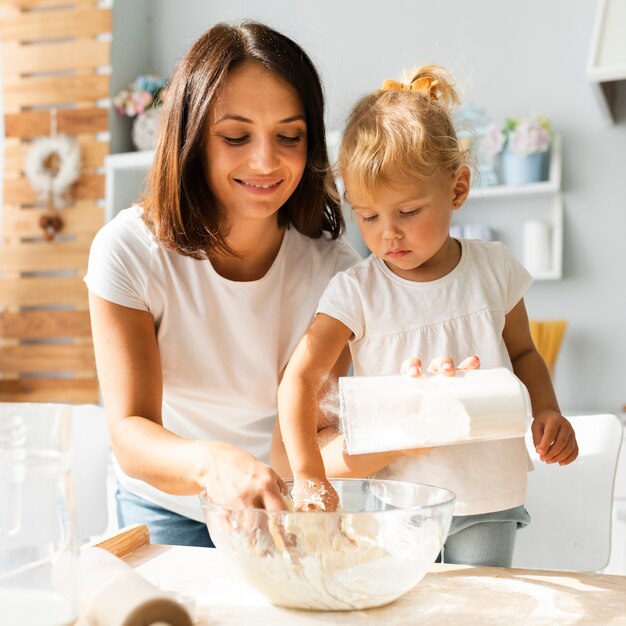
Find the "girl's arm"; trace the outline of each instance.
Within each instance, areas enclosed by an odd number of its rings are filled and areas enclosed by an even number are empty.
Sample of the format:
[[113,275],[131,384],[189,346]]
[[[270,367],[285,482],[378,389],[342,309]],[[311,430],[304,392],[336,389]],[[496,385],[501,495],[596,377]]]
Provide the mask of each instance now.
[[149,313],[114,304],[91,293],[89,299],[91,320],[98,375],[107,414],[113,449],[122,468],[129,476],[140,479],[165,492],[180,495],[197,494],[205,488],[210,498],[220,502],[278,509],[285,509],[281,493],[282,481],[271,469],[247,453],[230,445],[213,441],[185,439],[162,427],[162,373],[153,317]]
[[[365,477],[375,473],[403,456],[416,455],[426,452],[431,448],[426,448],[355,455],[349,455],[345,450],[343,434],[339,432],[336,422],[337,416],[330,422],[318,412],[315,417],[316,429],[316,446],[319,447],[326,475],[334,478]],[[328,374],[320,373],[318,379],[323,381],[316,397],[316,412],[325,394],[325,389],[336,385],[338,377],[347,375],[350,362],[350,354],[346,343],[352,332],[340,322],[325,315],[330,330],[336,323],[339,327],[338,338],[347,337],[340,356]],[[270,464],[281,476],[287,478],[293,475],[285,449],[281,432],[281,419],[275,423],[270,456]],[[408,373],[410,366],[419,365],[419,371],[421,375],[421,361],[417,359],[409,359],[402,366],[403,373]],[[478,359],[473,356],[470,364],[470,359],[466,359],[458,368],[478,368]],[[438,359],[430,364],[429,371],[447,373],[447,369],[441,369]],[[450,359],[444,358],[440,361],[451,362],[452,376],[456,369]],[[289,366],[295,368],[296,353],[294,353]],[[316,330],[322,328],[322,320],[316,326]],[[305,370],[303,376],[311,381]],[[326,350],[326,354],[331,355],[335,352]],[[290,375],[294,375],[294,371],[290,369]],[[325,365],[329,365],[330,357]],[[279,400],[279,410],[281,405]]]
[[561,465],[566,465],[575,460],[578,455],[578,448],[574,432],[570,424],[561,414],[547,366],[535,347],[530,334],[528,318],[523,299],[506,315],[503,337],[516,375],[526,386],[530,396],[534,418],[531,427],[534,444],[541,460],[551,464],[557,462]]
[[[423,448],[412,450],[403,450],[356,455],[350,455],[345,451],[344,436],[335,426],[329,426],[318,431],[317,438],[326,472],[326,475],[332,478],[363,478],[374,474],[403,456],[416,455],[427,452],[432,448]],[[272,444],[271,465],[283,478],[291,478],[292,474],[282,440],[279,422],[277,419],[275,426]]]
[[[336,508],[338,498],[326,480],[326,473],[317,438],[318,424],[318,398],[335,365],[344,351],[352,331],[341,322],[325,314],[317,314],[308,330],[297,346],[285,370],[278,392],[278,403],[279,427],[288,457],[288,462],[294,477],[294,503],[300,508],[319,508],[329,510]],[[313,496],[310,503],[307,495]]]
[[[317,422],[318,442],[322,431],[332,430],[335,435],[339,434],[337,427],[338,417],[337,413],[329,414],[322,412],[320,407],[327,392],[333,394],[333,390],[337,388],[338,378],[348,375],[351,359],[349,347],[346,345],[339,358],[332,369],[325,383],[318,393],[318,413]],[[291,478],[292,474],[282,437],[279,418],[275,422],[270,452],[270,464],[277,472],[281,476],[285,478]],[[326,458],[324,462],[326,467]],[[327,472],[333,476],[334,474]]]

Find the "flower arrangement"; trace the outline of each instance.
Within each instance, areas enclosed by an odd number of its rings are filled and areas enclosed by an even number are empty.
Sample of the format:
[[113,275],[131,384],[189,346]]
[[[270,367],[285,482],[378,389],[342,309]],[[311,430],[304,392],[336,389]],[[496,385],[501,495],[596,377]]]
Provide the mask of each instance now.
[[160,104],[159,96],[166,84],[165,79],[151,74],[147,74],[138,76],[135,81],[126,88],[117,93],[113,99],[113,105],[119,114],[132,118],[143,113],[147,110]]
[[493,158],[507,148],[516,154],[522,157],[549,151],[554,135],[550,122],[546,117],[532,116],[521,118],[507,118],[502,124],[493,123],[488,127],[485,137],[485,152]]

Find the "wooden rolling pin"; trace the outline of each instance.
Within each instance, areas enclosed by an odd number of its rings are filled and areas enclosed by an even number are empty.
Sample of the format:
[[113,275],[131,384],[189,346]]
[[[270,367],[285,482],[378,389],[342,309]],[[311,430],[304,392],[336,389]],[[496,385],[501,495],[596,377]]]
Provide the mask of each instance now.
[[80,559],[80,593],[79,598],[80,624],[87,626],[175,626],[192,626],[192,620],[186,609],[172,596],[154,586],[120,559],[100,548],[91,547],[82,549]]

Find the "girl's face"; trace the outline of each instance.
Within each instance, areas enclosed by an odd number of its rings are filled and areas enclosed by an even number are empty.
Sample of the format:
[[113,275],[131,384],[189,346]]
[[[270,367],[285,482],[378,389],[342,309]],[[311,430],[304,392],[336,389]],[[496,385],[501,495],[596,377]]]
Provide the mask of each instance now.
[[371,200],[367,200],[351,182],[349,176],[345,178],[346,195],[354,211],[365,243],[374,254],[383,260],[392,272],[405,279],[417,281],[430,281],[444,276],[452,270],[458,262],[460,252],[457,244],[449,236],[452,212],[462,204],[469,188],[469,170],[462,167],[458,174],[433,183],[395,184],[383,187],[373,194]]
[[207,182],[217,201],[220,211],[228,227],[243,221],[271,219],[275,223],[277,211],[293,193],[302,177],[307,159],[307,131],[304,108],[294,89],[257,63],[247,62],[231,72],[208,120],[208,140],[206,144]]

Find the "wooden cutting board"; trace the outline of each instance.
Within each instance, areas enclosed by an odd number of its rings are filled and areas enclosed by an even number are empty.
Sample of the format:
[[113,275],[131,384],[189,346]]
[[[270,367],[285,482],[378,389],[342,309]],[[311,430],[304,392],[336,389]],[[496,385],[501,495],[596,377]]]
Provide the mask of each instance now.
[[361,611],[339,612],[296,611],[274,607],[241,579],[228,560],[219,550],[200,548],[146,544],[125,556],[125,560],[150,581],[166,589],[177,591],[195,598],[201,625],[308,626],[336,624],[405,626],[412,624],[446,626],[470,626],[498,624],[526,626],[532,624],[551,626],[568,624],[602,626],[626,625],[626,577],[605,575],[436,564],[416,588],[388,606]]

